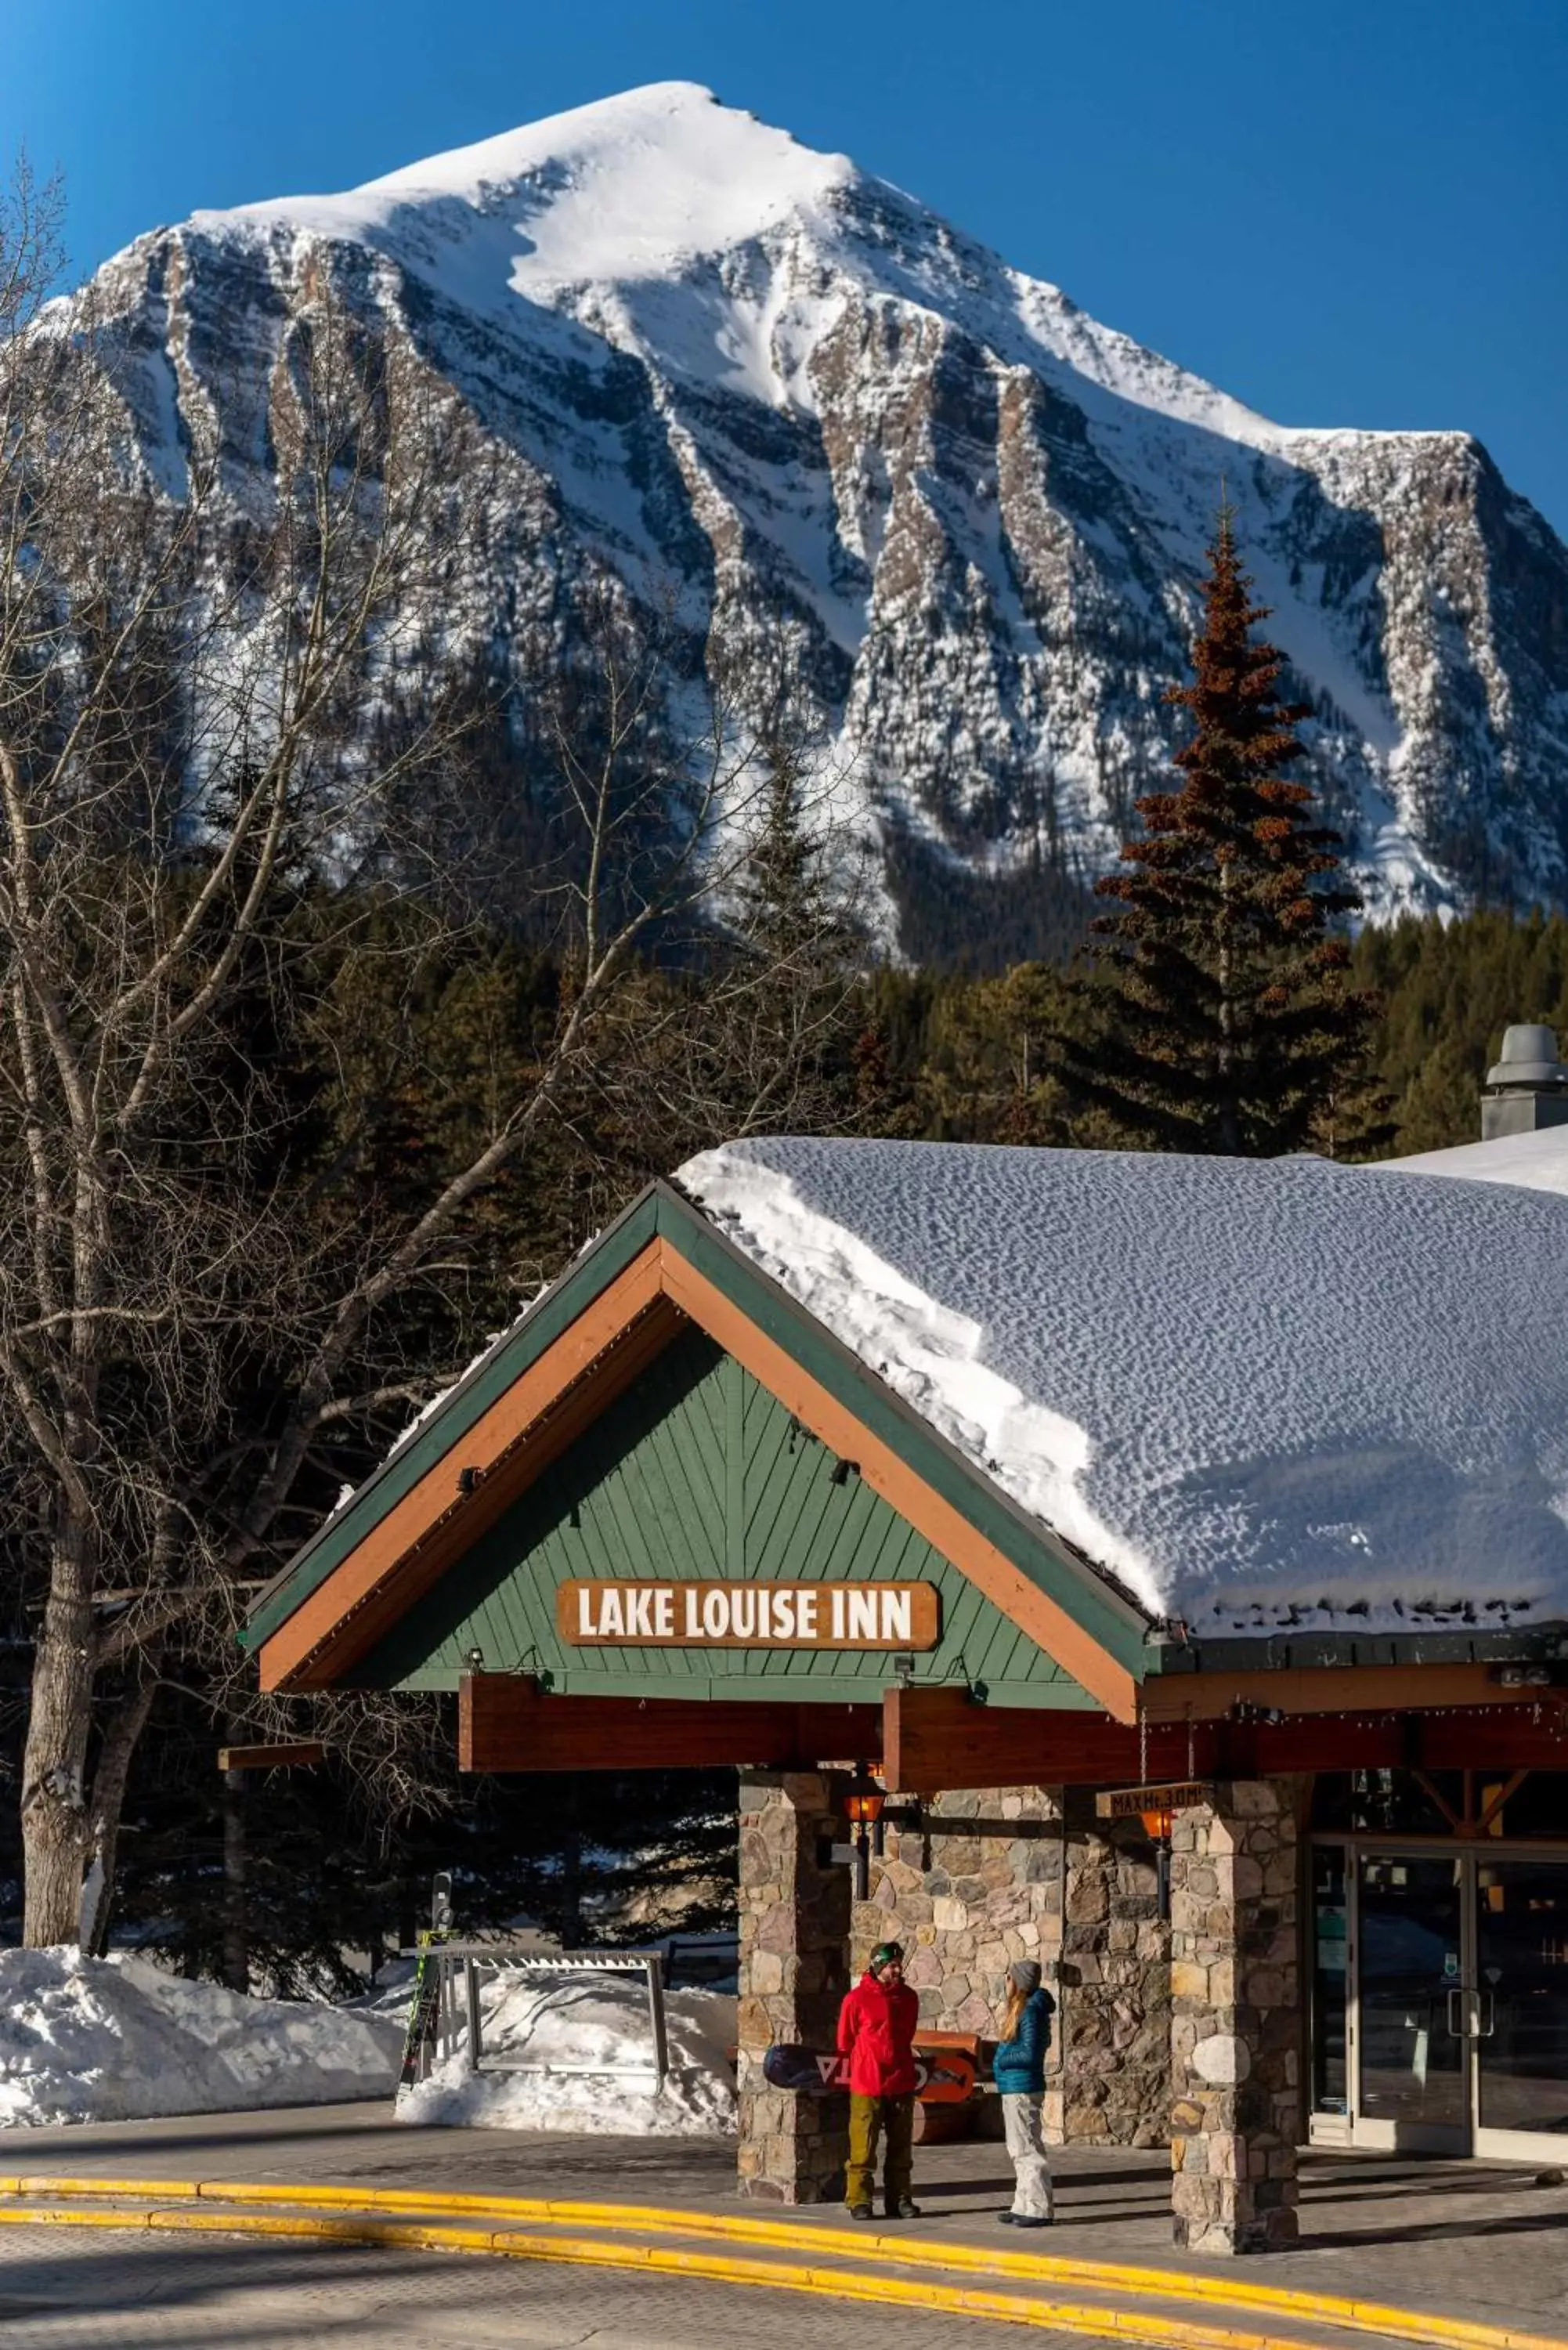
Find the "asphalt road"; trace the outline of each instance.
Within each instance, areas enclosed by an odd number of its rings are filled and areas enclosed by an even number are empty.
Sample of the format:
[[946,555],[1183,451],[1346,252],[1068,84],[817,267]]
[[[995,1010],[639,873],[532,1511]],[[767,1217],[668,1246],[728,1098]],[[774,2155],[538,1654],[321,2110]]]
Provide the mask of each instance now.
[[[12,2350],[387,2350],[389,2345],[481,2350],[954,2350],[954,2345],[1017,2339],[1012,2327],[715,2284],[439,2253],[300,2246],[218,2236],[178,2241],[124,2231],[39,2229],[0,2229],[0,2342]],[[1030,2343],[1082,2350],[1082,2337],[1030,2333]]]

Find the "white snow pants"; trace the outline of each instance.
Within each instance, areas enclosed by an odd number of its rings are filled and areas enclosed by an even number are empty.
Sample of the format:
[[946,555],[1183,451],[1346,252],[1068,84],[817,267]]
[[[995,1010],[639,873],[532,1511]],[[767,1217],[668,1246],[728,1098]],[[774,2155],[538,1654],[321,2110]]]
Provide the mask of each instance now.
[[1016,2185],[1012,2209],[1014,2216],[1035,2219],[1053,2218],[1053,2186],[1047,2153],[1043,2136],[1044,2094],[1017,2093],[1002,2095],[1006,2148],[1015,2168]]

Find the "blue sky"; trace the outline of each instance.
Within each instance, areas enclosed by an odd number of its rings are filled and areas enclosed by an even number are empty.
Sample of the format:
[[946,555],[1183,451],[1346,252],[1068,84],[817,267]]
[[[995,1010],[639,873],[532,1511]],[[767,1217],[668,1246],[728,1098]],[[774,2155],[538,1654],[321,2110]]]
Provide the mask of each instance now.
[[202,206],[350,185],[379,172],[643,81],[684,77],[898,182],[1093,311],[1283,421],[1467,429],[1480,434],[1508,475],[1568,536],[1568,0],[6,0],[0,148],[67,175],[72,264],[79,275],[139,232]]

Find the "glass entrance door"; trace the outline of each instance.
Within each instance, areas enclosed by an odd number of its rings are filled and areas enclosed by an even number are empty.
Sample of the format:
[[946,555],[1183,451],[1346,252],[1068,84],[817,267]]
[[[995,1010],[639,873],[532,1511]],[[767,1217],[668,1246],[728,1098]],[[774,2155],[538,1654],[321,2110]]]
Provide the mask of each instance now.
[[1469,2041],[1463,1960],[1466,1939],[1466,1861],[1458,1856],[1363,1851],[1357,1860],[1357,1920],[1355,1983],[1357,2061],[1356,2135],[1363,2142],[1458,2154],[1468,2150],[1469,2136]]
[[1475,1973],[1476,2150],[1486,2155],[1527,2156],[1553,2149],[1559,2159],[1568,2143],[1568,1860],[1518,1857],[1490,1860],[1479,1855],[1474,1859]]
[[1314,2135],[1330,2143],[1518,2159],[1563,2159],[1568,2154],[1568,1853],[1534,1855],[1480,1838],[1460,1845],[1396,1847],[1355,1840],[1318,1843],[1314,1852]]

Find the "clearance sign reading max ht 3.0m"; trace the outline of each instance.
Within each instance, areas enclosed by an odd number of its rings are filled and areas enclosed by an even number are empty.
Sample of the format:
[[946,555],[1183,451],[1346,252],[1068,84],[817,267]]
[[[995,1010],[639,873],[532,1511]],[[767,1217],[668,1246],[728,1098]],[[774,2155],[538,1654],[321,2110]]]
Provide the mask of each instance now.
[[556,1628],[563,1640],[574,1645],[792,1648],[919,1651],[935,1647],[940,1637],[940,1602],[935,1586],[916,1583],[649,1582],[577,1580],[562,1583],[556,1590]]

